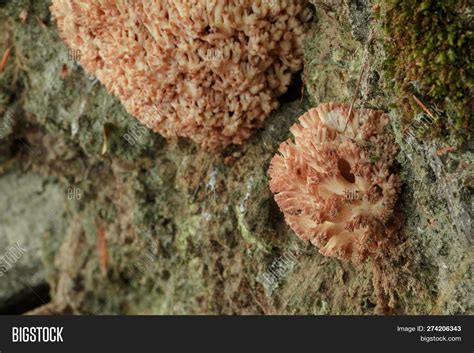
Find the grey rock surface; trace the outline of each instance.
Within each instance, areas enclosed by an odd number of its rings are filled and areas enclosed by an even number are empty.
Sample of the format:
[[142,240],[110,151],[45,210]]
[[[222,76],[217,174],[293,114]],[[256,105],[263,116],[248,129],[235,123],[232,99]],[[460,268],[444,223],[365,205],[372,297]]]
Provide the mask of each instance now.
[[41,302],[47,300],[38,289],[46,285],[48,274],[44,265],[53,255],[64,232],[65,224],[62,218],[64,212],[66,192],[49,180],[37,175],[31,174],[23,175],[13,172],[2,176],[0,182],[0,310],[13,303],[21,301],[24,296],[33,296]]

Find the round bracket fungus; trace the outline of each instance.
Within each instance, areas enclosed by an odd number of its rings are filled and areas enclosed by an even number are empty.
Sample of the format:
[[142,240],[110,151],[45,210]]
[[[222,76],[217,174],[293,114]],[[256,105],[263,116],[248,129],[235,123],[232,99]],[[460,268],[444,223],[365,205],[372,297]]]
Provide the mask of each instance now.
[[398,150],[392,136],[383,130],[389,119],[383,112],[366,109],[353,109],[350,114],[350,105],[334,103],[326,103],[310,110],[300,117],[299,121],[290,130],[294,137],[294,142],[287,140],[280,145],[278,154],[272,159],[269,170],[271,191],[275,194],[275,200],[284,214],[286,221],[301,239],[307,240],[320,249],[321,254],[355,262],[360,262],[375,254],[386,236],[390,236],[386,226],[392,215],[400,188],[399,177],[390,170]]
[[152,129],[166,137],[181,136],[190,138],[206,149],[213,150],[232,144],[242,144],[250,135],[278,105],[277,97],[286,92],[293,74],[301,69],[303,57],[302,41],[306,25],[312,16],[305,0],[281,0],[277,1],[259,0],[154,0],[132,1],[97,0],[54,0],[51,9],[59,28],[61,37],[74,50],[79,52],[81,65],[103,83],[107,90],[119,98],[129,113]]

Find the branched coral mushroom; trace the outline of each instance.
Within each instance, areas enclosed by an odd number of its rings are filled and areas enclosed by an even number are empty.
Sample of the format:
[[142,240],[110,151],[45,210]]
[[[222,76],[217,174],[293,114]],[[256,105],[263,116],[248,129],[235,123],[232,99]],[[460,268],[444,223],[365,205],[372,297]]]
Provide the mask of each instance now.
[[391,136],[383,131],[389,119],[382,112],[365,109],[353,110],[349,119],[350,106],[336,103],[326,103],[312,109],[300,117],[300,123],[293,126],[290,130],[294,136],[294,142],[288,140],[280,145],[279,154],[272,159],[269,172],[271,178],[270,187],[280,208],[284,213],[286,221],[301,239],[311,241],[324,255],[359,262],[376,253],[379,246],[389,234],[386,230],[386,225],[392,215],[399,188],[399,177],[390,171],[397,149]]
[[241,144],[264,120],[278,104],[277,97],[285,93],[291,80],[291,75],[301,69],[303,53],[301,45],[306,24],[312,15],[304,0],[156,0],[130,1],[100,0],[54,0],[51,10],[57,21],[61,36],[72,49],[80,50],[82,66],[89,72],[97,76],[109,91],[120,98],[128,112],[165,137],[184,136],[211,150],[231,144]]

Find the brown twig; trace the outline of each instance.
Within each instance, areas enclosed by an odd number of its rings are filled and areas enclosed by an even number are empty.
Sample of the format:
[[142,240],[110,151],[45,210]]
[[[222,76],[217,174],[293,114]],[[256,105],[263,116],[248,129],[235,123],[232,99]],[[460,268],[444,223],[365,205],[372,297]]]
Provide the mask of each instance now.
[[412,96],[417,104],[419,105],[421,109],[433,119],[434,119],[434,117],[428,108],[414,95],[412,95]]
[[0,73],[3,72],[5,68],[9,57],[11,52],[11,47],[7,48],[4,54],[0,63]]
[[106,276],[108,269],[108,256],[107,241],[104,226],[100,226],[97,230],[97,247],[99,255],[99,259],[100,267],[101,272],[104,277]]
[[39,16],[35,16],[35,18],[40,26],[44,29],[47,29],[48,28],[46,24],[43,22]]
[[109,125],[105,124],[103,126],[103,143],[101,151],[101,154],[104,155],[107,153],[108,149],[108,145],[109,139],[110,129]]
[[[357,83],[355,93],[352,100],[350,107],[349,112],[343,132],[345,132],[346,129],[348,124],[351,119],[353,108],[359,94],[360,90],[360,86],[365,69],[367,65],[367,58],[365,57],[362,65],[361,66]],[[373,38],[373,31],[371,31],[366,43],[366,46],[370,44]]]
[[350,107],[349,112],[343,132],[344,131],[345,132],[347,125],[350,120],[352,115],[353,107],[359,94],[360,86],[360,85],[364,71],[365,71],[365,67],[367,63],[365,60],[361,67],[360,71],[359,76],[356,87],[356,92],[353,97]]

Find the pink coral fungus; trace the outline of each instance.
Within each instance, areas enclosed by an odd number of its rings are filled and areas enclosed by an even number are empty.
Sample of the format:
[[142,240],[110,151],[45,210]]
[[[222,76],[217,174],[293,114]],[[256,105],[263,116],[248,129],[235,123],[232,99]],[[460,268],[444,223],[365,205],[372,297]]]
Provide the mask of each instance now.
[[188,137],[207,149],[212,150],[231,144],[240,144],[249,137],[253,130],[260,127],[267,115],[278,106],[277,98],[287,90],[292,74],[301,69],[303,53],[301,45],[306,24],[312,15],[304,0],[235,0],[154,0],[132,1],[97,0],[54,0],[51,10],[57,21],[61,36],[72,49],[81,51],[81,66],[97,77],[111,93],[119,97],[128,112],[165,137],[180,136]]
[[294,142],[288,140],[280,145],[279,154],[272,159],[269,172],[271,178],[270,187],[280,208],[284,213],[286,221],[301,239],[310,241],[319,248],[322,254],[356,262],[360,262],[375,254],[384,240],[389,236],[386,226],[392,216],[399,189],[399,177],[391,172],[391,168],[397,149],[392,137],[383,130],[389,119],[383,112],[365,109],[355,110],[350,114],[348,105],[328,102],[306,112],[290,130],[294,136]]

